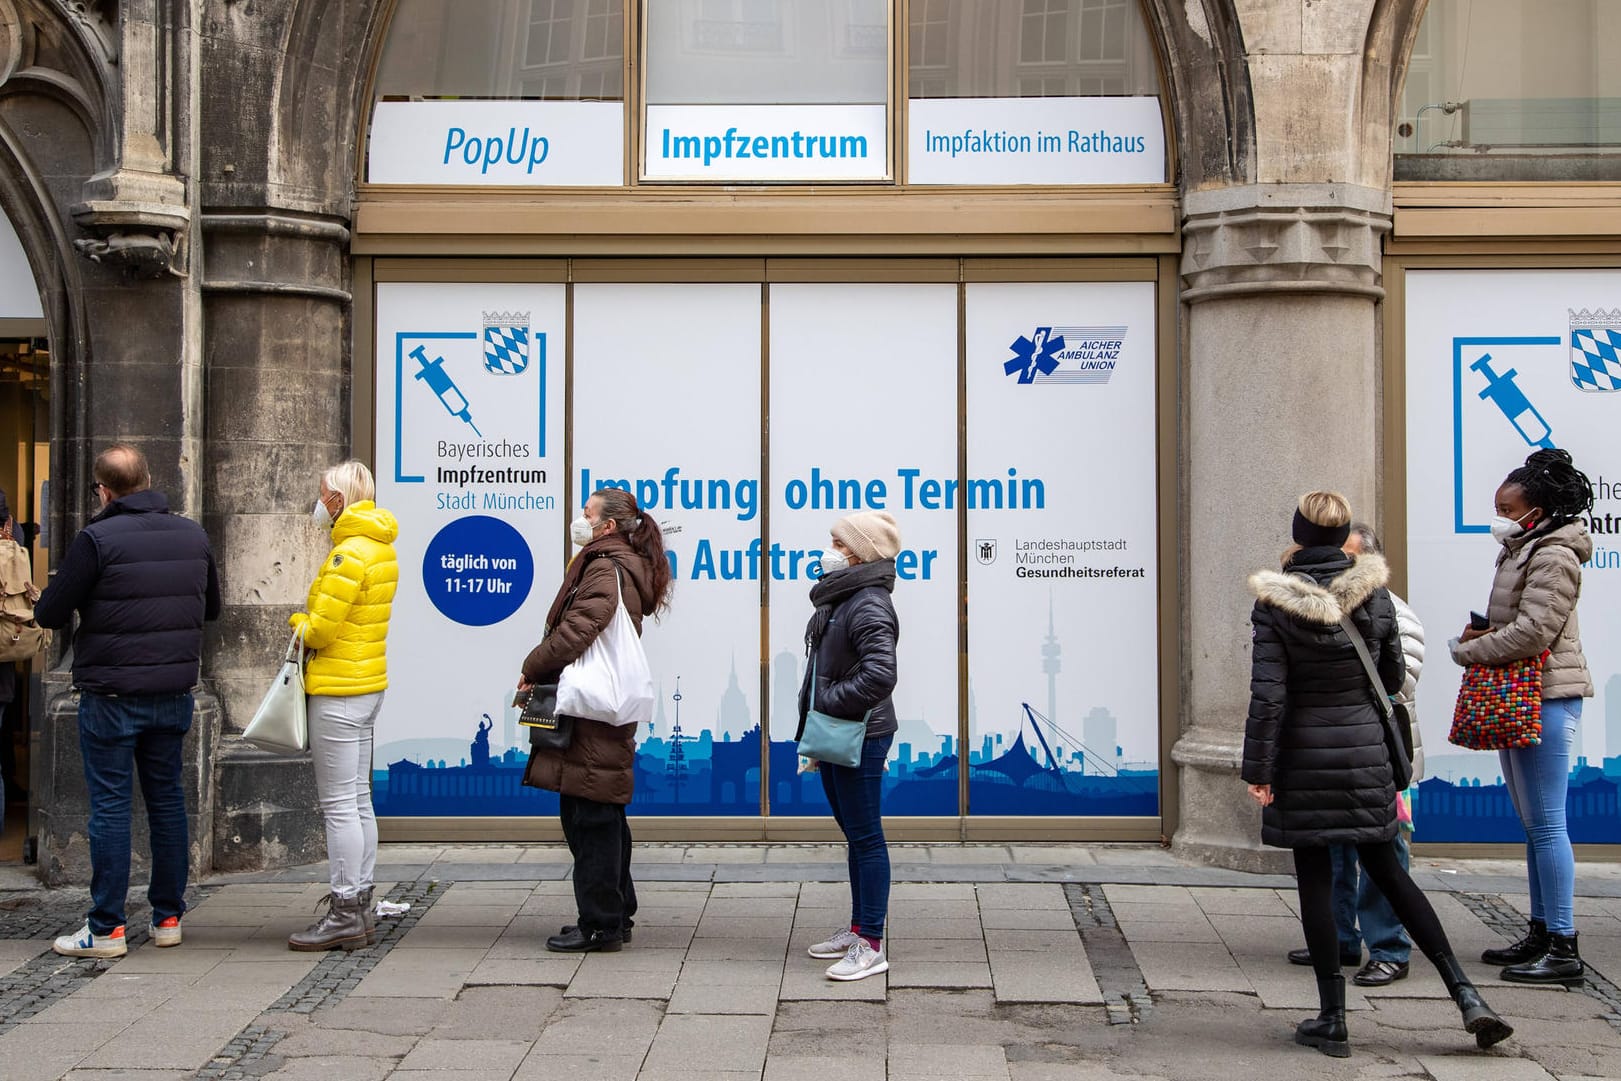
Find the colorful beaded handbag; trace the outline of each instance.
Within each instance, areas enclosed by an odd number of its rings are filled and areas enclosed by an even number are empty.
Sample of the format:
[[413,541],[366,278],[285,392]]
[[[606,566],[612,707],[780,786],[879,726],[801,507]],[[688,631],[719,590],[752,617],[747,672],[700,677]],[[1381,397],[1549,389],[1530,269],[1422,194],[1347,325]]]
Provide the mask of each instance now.
[[1499,665],[1469,664],[1465,668],[1448,740],[1452,744],[1474,750],[1498,750],[1522,748],[1540,744],[1543,671],[1548,652]]

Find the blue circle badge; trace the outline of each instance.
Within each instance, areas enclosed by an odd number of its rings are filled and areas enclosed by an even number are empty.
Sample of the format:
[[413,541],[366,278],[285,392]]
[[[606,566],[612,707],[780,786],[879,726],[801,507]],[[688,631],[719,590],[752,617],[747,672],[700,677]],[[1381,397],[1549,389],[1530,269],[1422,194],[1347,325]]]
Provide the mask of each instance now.
[[522,535],[509,522],[490,516],[469,516],[451,522],[438,532],[427,547],[423,562],[423,578],[428,596],[439,612],[453,621],[468,626],[489,626],[511,617],[524,603],[533,585],[534,565],[532,553]]

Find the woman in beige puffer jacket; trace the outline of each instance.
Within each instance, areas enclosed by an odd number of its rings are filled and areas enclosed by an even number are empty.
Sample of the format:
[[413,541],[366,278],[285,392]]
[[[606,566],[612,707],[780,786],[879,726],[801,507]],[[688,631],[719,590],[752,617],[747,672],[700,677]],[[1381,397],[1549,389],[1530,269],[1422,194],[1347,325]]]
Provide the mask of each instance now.
[[1543,673],[1541,743],[1499,753],[1503,776],[1528,837],[1527,858],[1532,912],[1528,934],[1512,947],[1484,951],[1483,961],[1506,966],[1501,976],[1509,982],[1580,985],[1584,977],[1574,924],[1574,859],[1566,823],[1568,781],[1583,700],[1595,693],[1580,641],[1576,608],[1581,586],[1581,566],[1593,555],[1593,545],[1582,517],[1592,507],[1593,486],[1563,450],[1539,450],[1508,476],[1497,492],[1492,534],[1502,543],[1487,613],[1489,629],[1467,628],[1451,647],[1458,664],[1501,664],[1549,653]]

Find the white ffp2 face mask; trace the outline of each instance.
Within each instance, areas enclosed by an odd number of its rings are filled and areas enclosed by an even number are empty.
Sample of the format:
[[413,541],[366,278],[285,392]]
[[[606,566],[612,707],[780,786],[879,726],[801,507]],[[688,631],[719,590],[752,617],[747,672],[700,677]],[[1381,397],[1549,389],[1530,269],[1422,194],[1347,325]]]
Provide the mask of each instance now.
[[827,551],[820,559],[821,576],[825,577],[846,569],[850,564],[847,557],[836,551]]
[[1498,543],[1504,544],[1524,534],[1528,530],[1520,521],[1502,516],[1495,516],[1492,520],[1490,527],[1490,533]]
[[333,528],[334,520],[324,502],[318,499],[312,511],[312,517],[316,524],[327,531]]
[[575,545],[583,547],[591,543],[594,538],[594,524],[588,519],[582,515],[571,522],[570,529],[570,538]]

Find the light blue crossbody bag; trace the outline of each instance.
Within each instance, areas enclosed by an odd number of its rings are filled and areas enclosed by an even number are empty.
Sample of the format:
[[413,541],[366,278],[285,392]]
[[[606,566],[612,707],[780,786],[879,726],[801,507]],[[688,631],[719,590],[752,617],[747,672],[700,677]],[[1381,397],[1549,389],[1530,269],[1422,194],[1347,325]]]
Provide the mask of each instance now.
[[860,764],[871,709],[859,720],[839,718],[815,710],[816,678],[816,663],[813,658],[810,700],[802,735],[798,745],[798,754],[815,761],[853,767]]

